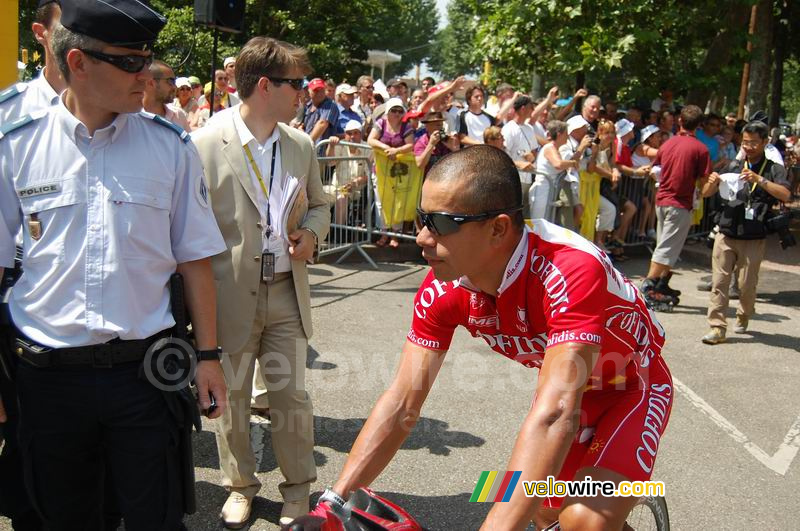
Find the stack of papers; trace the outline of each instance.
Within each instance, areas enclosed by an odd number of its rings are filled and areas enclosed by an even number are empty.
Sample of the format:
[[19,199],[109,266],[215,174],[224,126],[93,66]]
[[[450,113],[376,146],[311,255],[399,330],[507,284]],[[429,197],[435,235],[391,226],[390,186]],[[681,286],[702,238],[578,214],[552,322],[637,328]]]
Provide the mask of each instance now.
[[304,220],[308,210],[308,200],[305,183],[304,181],[290,175],[286,175],[282,185],[281,208],[280,206],[281,217],[280,222],[276,228],[276,232],[278,236],[288,240],[288,235],[298,229]]

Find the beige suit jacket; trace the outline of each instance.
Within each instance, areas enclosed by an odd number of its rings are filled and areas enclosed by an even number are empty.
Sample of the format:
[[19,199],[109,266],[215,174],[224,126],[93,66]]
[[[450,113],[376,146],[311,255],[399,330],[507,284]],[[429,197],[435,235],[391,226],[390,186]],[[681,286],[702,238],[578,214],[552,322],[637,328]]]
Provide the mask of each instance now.
[[[212,258],[212,264],[217,294],[217,315],[218,341],[224,352],[237,353],[243,348],[250,334],[255,317],[261,274],[262,235],[261,220],[256,201],[257,197],[240,139],[235,127],[232,114],[227,114],[192,134],[192,138],[199,152],[209,184],[209,199],[227,247],[226,251]],[[328,233],[330,221],[330,211],[327,197],[324,193],[319,173],[319,166],[311,138],[303,132],[279,123],[282,171],[305,181],[308,200],[308,211],[300,227],[311,229],[322,242]],[[312,322],[310,312],[310,292],[306,262],[291,260],[293,278],[304,331],[309,339],[312,335]]]

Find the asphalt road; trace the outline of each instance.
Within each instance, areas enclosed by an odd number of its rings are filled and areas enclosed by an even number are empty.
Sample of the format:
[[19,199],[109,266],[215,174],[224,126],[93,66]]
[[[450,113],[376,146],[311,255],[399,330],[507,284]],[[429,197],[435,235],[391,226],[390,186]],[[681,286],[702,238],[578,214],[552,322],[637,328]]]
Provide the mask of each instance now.
[[[668,429],[662,441],[653,479],[664,480],[673,529],[798,529],[800,468],[795,460],[800,444],[800,393],[796,392],[800,374],[800,276],[776,268],[762,271],[756,312],[748,334],[731,335],[728,343],[712,347],[699,343],[704,331],[708,294],[694,288],[708,268],[681,262],[671,285],[683,291],[682,304],[673,314],[658,314],[668,333],[664,356],[674,376],[677,395]],[[482,470],[505,470],[511,447],[535,389],[536,373],[498,355],[462,330],[457,333],[443,369],[423,411],[423,419],[374,487],[402,506],[429,529],[477,529],[491,506],[467,502]],[[420,264],[382,264],[377,272],[362,265],[312,267],[314,334],[309,355],[307,386],[315,402],[318,481],[313,488],[318,492],[334,481],[352,443],[376,399],[390,382],[411,318],[411,300],[427,269]],[[208,431],[195,435],[199,512],[185,520],[191,530],[221,530],[217,515],[226,497],[221,484],[212,425],[206,424]],[[269,427],[253,418],[252,439],[260,457],[259,476],[264,485],[254,503],[252,530],[275,529],[281,506],[277,484],[282,480],[271,450]],[[633,259],[620,268],[632,278],[640,279],[648,263]],[[11,527],[0,520],[0,530]]]

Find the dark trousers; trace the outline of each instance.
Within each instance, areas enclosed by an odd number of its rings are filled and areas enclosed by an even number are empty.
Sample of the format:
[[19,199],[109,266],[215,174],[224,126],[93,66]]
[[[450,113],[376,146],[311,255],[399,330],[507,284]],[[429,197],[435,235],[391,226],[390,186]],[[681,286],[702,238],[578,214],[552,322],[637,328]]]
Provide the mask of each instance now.
[[40,519],[30,502],[24,487],[22,459],[18,437],[19,415],[17,405],[16,386],[0,372],[0,394],[8,419],[4,424],[0,424],[0,431],[3,435],[4,443],[0,459],[0,513],[11,519],[12,527],[15,531],[40,531],[43,527]]
[[127,531],[171,531],[182,528],[183,513],[178,450],[179,432],[167,409],[161,392],[139,376],[140,363],[127,363],[108,368],[75,367],[35,368],[21,361],[16,373],[20,408],[20,442],[23,454],[25,481],[32,502],[44,520],[46,529],[55,531],[100,530],[106,527],[104,513],[111,505],[123,516]]

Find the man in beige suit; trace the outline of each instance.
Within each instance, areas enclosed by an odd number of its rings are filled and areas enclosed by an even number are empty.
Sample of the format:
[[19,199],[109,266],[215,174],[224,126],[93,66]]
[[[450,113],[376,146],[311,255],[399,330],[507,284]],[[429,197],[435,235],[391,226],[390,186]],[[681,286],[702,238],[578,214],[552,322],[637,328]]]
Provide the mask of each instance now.
[[[243,104],[222,112],[193,135],[209,181],[210,201],[228,250],[212,260],[218,300],[218,338],[223,350],[229,393],[229,406],[219,423],[217,437],[224,485],[231,492],[220,514],[227,528],[244,528],[249,518],[253,499],[261,487],[256,475],[256,458],[250,444],[250,402],[256,358],[260,361],[269,396],[273,450],[285,480],[279,486],[284,501],[281,517],[282,525],[307,512],[310,484],[317,479],[313,454],[313,417],[311,401],[305,389],[307,342],[312,333],[309,284],[306,263],[312,258],[318,242],[327,235],[330,219],[329,206],[320,181],[319,168],[310,136],[284,125],[296,113],[303,77],[311,70],[305,50],[270,38],[254,37],[242,49],[236,61],[236,82]],[[288,228],[286,238],[280,235],[279,227],[284,215],[280,197],[292,176],[301,182],[300,215]]]

